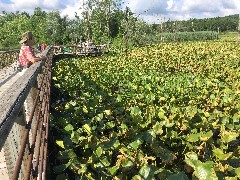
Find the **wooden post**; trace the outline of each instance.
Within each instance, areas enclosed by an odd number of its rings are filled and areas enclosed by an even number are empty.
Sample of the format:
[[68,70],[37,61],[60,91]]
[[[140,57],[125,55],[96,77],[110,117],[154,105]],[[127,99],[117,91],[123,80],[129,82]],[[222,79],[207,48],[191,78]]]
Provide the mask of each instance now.
[[165,34],[166,30],[166,25],[165,16],[163,22],[164,26],[163,31]]
[[161,37],[160,35],[161,39],[160,39],[162,42],[163,38],[162,34],[163,32],[163,27],[162,16],[160,19],[160,31]]
[[239,13],[239,17],[238,28],[238,40],[240,43],[240,15]]
[[129,34],[129,28],[128,30],[129,26],[129,7],[126,7],[125,11],[125,15],[126,25],[124,34],[125,44],[125,53],[127,56],[128,48],[128,40],[129,36],[128,38]]
[[101,8],[100,1],[98,0],[97,2],[100,9],[98,10],[100,10],[99,21],[99,30],[100,30],[99,34],[100,40],[100,44],[103,44],[103,39],[102,26],[102,21]]
[[163,31],[163,25],[162,18],[161,16],[160,23],[160,33],[164,32]]
[[109,51],[110,45],[110,19],[111,5],[111,1],[108,2],[107,17],[107,30],[108,42],[107,47]]
[[85,5],[86,5],[84,1],[84,0],[83,1],[83,6],[84,16],[84,20],[85,30],[84,28],[85,32],[85,38],[89,39],[89,8],[88,3],[86,8]]

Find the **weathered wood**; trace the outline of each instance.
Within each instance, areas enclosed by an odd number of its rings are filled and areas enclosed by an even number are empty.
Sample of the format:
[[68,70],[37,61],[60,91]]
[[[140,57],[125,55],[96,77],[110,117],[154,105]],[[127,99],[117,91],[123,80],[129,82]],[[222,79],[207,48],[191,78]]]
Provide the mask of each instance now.
[[14,86],[9,87],[6,91],[7,91],[7,94],[3,95],[2,96],[0,100],[0,138],[1,136],[0,143],[0,150],[3,145],[5,140],[14,121],[16,116],[18,115],[21,108],[23,104],[37,77],[44,63],[45,62],[36,62],[38,63],[34,63],[31,67],[27,69],[25,73],[21,76],[18,74],[15,75],[19,77],[17,79],[14,83]]
[[[8,133],[9,129],[13,123],[14,119],[19,113],[20,110],[29,92],[33,86],[36,81],[37,77],[43,66],[45,62],[43,61],[39,61],[30,66],[22,76],[21,73],[16,73],[16,71],[14,71],[13,66],[10,67],[0,71],[0,75],[2,74],[0,81],[1,84],[2,82],[2,87],[0,88],[4,89],[4,85],[3,81],[6,81],[8,75],[14,75],[14,79],[13,86],[9,87],[8,86],[5,90],[6,93],[1,95],[0,100],[0,138],[1,136],[0,143],[0,151],[3,144],[5,138],[4,138]],[[46,56],[46,55],[48,51],[44,51],[42,55]],[[6,75],[2,75],[5,73]]]
[[[30,111],[32,111],[32,104],[36,96],[35,91],[38,87],[39,80],[42,75],[42,68],[45,68],[45,61],[35,62],[30,68],[24,70],[24,73],[20,72],[16,72],[13,65],[0,70],[0,129],[0,160],[1,173],[5,178],[6,180],[12,178],[13,173],[16,163],[20,149],[23,135],[25,132],[25,128],[30,116]],[[20,171],[19,178],[22,179],[24,178],[26,163],[26,157],[24,155]],[[31,130],[30,132],[29,142],[26,147],[25,153],[29,153],[29,148],[31,144]],[[41,55],[46,56],[49,50],[45,50]],[[31,126],[33,127],[35,126],[34,121]]]
[[6,161],[4,153],[4,149],[2,147],[2,150],[0,152],[0,179],[9,180],[7,168]]
[[[24,120],[24,108],[21,108],[21,112],[18,115],[13,123],[12,127],[5,141],[4,148],[3,150],[5,159],[5,163],[1,163],[1,164],[5,164],[6,168],[7,175],[9,179],[12,179],[13,170],[17,160],[19,151],[21,146],[22,141],[21,138],[23,136],[26,124],[26,123]],[[25,164],[24,162],[21,167],[22,167],[19,175],[19,179],[23,179],[24,175],[25,168]],[[25,163],[26,159],[24,159],[24,161]]]
[[75,55],[80,56],[97,55],[95,56],[100,55],[107,52],[106,47],[106,45],[83,45],[85,46],[77,45],[73,45],[69,46],[53,46],[55,56],[56,55]]
[[17,72],[14,66],[14,64],[9,65],[11,66],[4,67],[4,68],[0,70],[0,91],[3,89],[1,88],[5,83],[6,85],[6,82],[10,81],[14,75],[15,76],[17,73]]

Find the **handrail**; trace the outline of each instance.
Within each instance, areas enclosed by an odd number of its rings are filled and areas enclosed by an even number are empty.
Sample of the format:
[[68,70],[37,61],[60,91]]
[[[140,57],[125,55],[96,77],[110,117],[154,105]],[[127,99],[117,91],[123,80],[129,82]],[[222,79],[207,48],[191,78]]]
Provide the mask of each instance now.
[[[18,77],[13,85],[7,89],[8,95],[0,97],[0,151],[3,150],[7,151],[11,150],[5,147],[9,144],[7,143],[13,143],[9,139],[11,129],[17,126],[26,127],[22,130],[25,132],[20,132],[22,138],[14,136],[19,139],[19,146],[16,148],[19,155],[11,155],[10,160],[12,163],[8,168],[9,179],[10,178],[14,180],[21,179],[45,179],[46,173],[47,146],[48,132],[49,105],[50,99],[51,68],[53,53],[53,49],[49,48],[41,54],[47,56],[46,62],[44,61],[35,63],[29,68],[26,71],[23,75]],[[25,107],[30,96],[35,98],[33,108],[27,110],[31,111],[30,115],[26,114],[26,121],[17,122],[19,117],[27,107]],[[37,92],[33,89],[37,88]]]
[[54,52],[55,55],[66,54],[76,55],[79,56],[84,55],[82,56],[95,55],[100,55],[106,52],[107,52],[106,47],[106,45],[97,45],[91,44],[93,45],[66,45],[68,46],[61,45],[57,46],[53,46]]

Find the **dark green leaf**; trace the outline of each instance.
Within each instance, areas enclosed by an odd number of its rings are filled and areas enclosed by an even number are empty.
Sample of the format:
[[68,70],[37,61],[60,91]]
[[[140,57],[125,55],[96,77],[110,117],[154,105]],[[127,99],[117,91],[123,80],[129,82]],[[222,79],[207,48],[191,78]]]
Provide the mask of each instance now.
[[54,166],[53,169],[56,173],[59,173],[65,171],[67,167],[69,167],[70,164],[71,166],[71,162],[66,163],[68,164],[57,165],[59,166]]
[[68,124],[64,129],[68,132],[72,131],[74,129],[72,125],[70,124]]
[[217,148],[213,150],[215,156],[220,160],[226,160],[231,157],[233,153],[232,152],[226,153],[224,153],[221,149]]
[[68,180],[70,179],[66,176],[64,175],[66,174],[59,174],[61,175],[57,175],[56,180]]
[[171,175],[168,177],[168,180],[189,180],[187,176],[184,172],[179,172],[179,173]]
[[143,179],[145,179],[149,178],[151,169],[149,166],[146,165],[144,166],[140,169],[139,174]]
[[186,140],[190,142],[197,142],[199,139],[199,134],[191,134],[187,136]]
[[118,172],[116,171],[120,168],[118,166],[114,166],[110,168],[108,168],[109,173],[113,176]]

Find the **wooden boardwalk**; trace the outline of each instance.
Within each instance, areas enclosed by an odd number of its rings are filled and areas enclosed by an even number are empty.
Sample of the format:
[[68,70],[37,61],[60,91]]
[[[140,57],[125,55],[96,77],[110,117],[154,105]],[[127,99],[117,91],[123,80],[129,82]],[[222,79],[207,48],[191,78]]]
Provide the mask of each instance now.
[[[4,97],[4,94],[7,94],[7,91],[9,87],[11,87],[20,75],[16,72],[10,72],[4,75],[5,77],[4,78],[2,74],[2,76],[0,79],[0,100],[3,95]],[[6,77],[6,75],[7,75],[9,76]],[[0,73],[1,74],[3,73]]]
[[55,56],[56,55],[67,55],[84,56],[98,56],[108,52],[105,45],[98,45],[84,46],[84,47],[76,45],[68,46],[64,46],[60,45],[62,46],[53,46]]
[[0,180],[9,180],[7,172],[8,172],[7,169],[6,162],[3,150],[3,148],[0,152]]
[[[26,84],[30,82],[25,80],[31,79],[32,75],[37,75],[38,71],[38,65],[32,66],[33,67],[31,72],[23,74],[21,71],[20,74],[14,66],[14,62],[13,64],[9,63],[12,65],[0,69],[0,99],[3,103],[1,104],[0,111],[0,120],[3,117],[8,117],[8,113],[13,114],[13,111],[9,111],[8,107],[12,107],[11,102],[5,101],[9,99],[14,99],[13,104],[24,89],[25,86],[29,88],[32,86],[26,86]],[[16,158],[11,156],[14,154],[18,155],[20,148],[20,144],[15,147],[14,141],[21,142],[17,140],[20,136],[11,132],[8,133],[2,133],[0,141],[2,144],[0,147],[0,180],[7,180],[11,179],[13,170],[15,163]],[[97,56],[103,53],[99,50],[95,50],[82,53],[84,52],[80,51],[64,52],[63,54],[69,55],[72,54],[76,56]],[[19,179],[22,179],[22,175],[26,169],[21,170],[21,176],[19,173]],[[6,126],[6,124],[9,125],[4,121],[0,121],[0,125]],[[16,130],[15,123],[12,128],[15,133]],[[4,147],[8,142],[11,150],[10,152],[8,146]],[[25,79],[23,84],[18,80]],[[58,49],[60,54],[62,50],[56,48],[56,52]],[[14,139],[10,134],[14,134]],[[31,131],[30,133],[30,142],[31,140]],[[30,119],[27,116],[26,119]],[[17,94],[14,92],[17,91]],[[72,53],[75,52],[75,54]],[[15,139],[15,141],[12,140]],[[5,131],[0,131],[3,132]]]
[[[14,65],[9,66],[11,67],[7,67],[1,70],[0,71],[0,99],[2,99],[7,93],[8,95],[8,90],[16,81],[20,76],[19,73],[16,72],[14,68]],[[6,161],[4,153],[4,148],[3,148],[1,149],[0,150],[0,180],[9,180],[9,177],[7,168]]]

